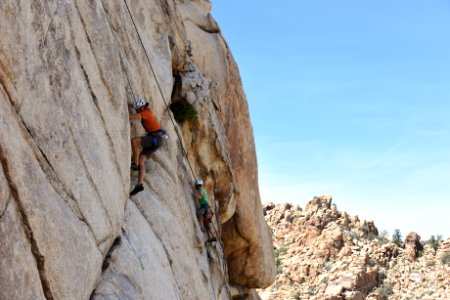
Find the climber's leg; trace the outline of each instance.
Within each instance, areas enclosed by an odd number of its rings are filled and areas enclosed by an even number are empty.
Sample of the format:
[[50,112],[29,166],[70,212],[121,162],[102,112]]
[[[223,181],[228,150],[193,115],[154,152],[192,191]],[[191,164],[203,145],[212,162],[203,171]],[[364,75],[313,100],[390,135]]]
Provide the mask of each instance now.
[[204,232],[205,232],[204,219],[203,215],[199,215],[199,222],[201,226],[201,230]]
[[142,138],[139,137],[131,139],[131,145],[132,149],[133,161],[136,166],[139,165],[139,154],[141,146],[141,139]]
[[138,160],[139,168],[138,181],[136,185],[132,191],[130,192],[130,196],[136,195],[138,193],[144,190],[143,183],[144,178],[145,174],[145,163],[147,159],[147,157],[146,155],[141,153],[139,157],[139,162]]
[[145,174],[145,163],[147,159],[148,159],[146,155],[141,153],[139,157],[139,171],[138,180],[137,184],[141,184],[142,186],[144,178]]

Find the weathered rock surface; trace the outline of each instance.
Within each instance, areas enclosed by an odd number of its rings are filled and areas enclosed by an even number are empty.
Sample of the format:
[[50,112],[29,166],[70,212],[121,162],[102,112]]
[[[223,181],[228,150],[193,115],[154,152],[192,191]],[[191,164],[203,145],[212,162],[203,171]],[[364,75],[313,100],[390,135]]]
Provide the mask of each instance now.
[[405,241],[405,250],[407,254],[408,259],[413,263],[416,259],[419,253],[419,251],[423,250],[423,248],[420,242],[420,236],[415,232],[411,232],[406,236]]
[[[210,173],[214,174],[215,182],[214,192],[219,196],[222,212],[223,232],[225,247],[225,254],[227,258],[232,282],[252,287],[267,286],[274,280],[275,269],[273,252],[267,250],[267,245],[271,244],[271,234],[262,214],[258,185],[256,156],[246,97],[243,91],[238,69],[225,42],[221,36],[213,33],[217,32],[216,25],[211,19],[209,12],[210,6],[207,1],[185,1],[184,5],[192,5],[197,2],[204,9],[190,10],[182,10],[185,20],[187,36],[191,43],[193,57],[202,74],[213,81],[206,84],[204,79],[199,81],[195,88],[196,95],[201,95],[197,105],[200,111],[205,111],[204,116],[209,122],[208,127],[213,127],[215,136],[210,136],[207,140],[215,140],[215,144],[207,146],[191,139],[192,147],[199,149],[195,153],[201,154],[198,158]],[[199,93],[205,85],[210,84],[210,94]],[[212,132],[206,133],[200,126],[199,136],[207,138]],[[228,176],[220,178],[224,171],[228,172]],[[214,155],[205,155],[209,152],[217,153]],[[210,159],[218,155],[221,159]],[[249,174],[248,170],[256,170]],[[223,160],[226,164],[218,163]],[[184,94],[189,95],[189,91]]]
[[362,221],[356,216],[350,216],[344,212],[338,211],[330,196],[312,198],[303,211],[300,207],[289,204],[275,205],[271,203],[264,206],[265,217],[272,229],[276,256],[277,278],[273,285],[264,290],[258,291],[262,299],[315,299],[319,300],[372,299],[450,299],[450,239],[439,244],[435,242],[436,252],[429,243],[423,246],[417,233],[409,233],[405,240],[405,249],[401,248],[380,234],[373,221]]
[[[249,288],[268,286],[274,278],[275,272],[271,235],[263,216],[258,192],[256,158],[247,105],[237,67],[215,21],[210,14],[211,2],[202,0],[188,1],[100,0],[24,1],[0,1],[0,270],[0,299],[154,299],[230,299],[229,282]],[[130,137],[143,133],[140,125],[128,123],[128,107],[135,97],[145,97],[171,138],[148,162],[144,191],[129,200],[130,185],[134,185],[136,174],[130,174]],[[194,177],[180,145],[185,147],[195,175],[204,178],[212,206],[216,211],[215,229],[222,235],[222,242],[207,244],[195,216],[195,206],[189,187]],[[175,99],[191,102],[198,111],[198,122],[173,126],[170,112],[165,106]]]

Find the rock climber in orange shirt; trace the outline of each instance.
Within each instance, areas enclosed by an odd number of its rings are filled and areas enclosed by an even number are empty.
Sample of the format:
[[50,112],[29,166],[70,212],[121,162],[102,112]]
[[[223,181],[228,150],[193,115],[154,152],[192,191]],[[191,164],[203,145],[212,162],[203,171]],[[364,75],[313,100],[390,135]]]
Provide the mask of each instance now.
[[[168,137],[167,133],[163,130],[161,128],[156,118],[150,108],[148,103],[143,99],[136,99],[134,105],[137,112],[136,114],[129,114],[130,121],[136,121],[140,120],[142,125],[146,131],[146,135],[141,137],[132,138],[131,143],[133,159],[131,169],[135,171],[139,171],[138,180],[134,189],[130,193],[130,197],[144,190],[143,183],[145,172],[145,162],[164,142]],[[142,152],[140,150],[142,146]]]

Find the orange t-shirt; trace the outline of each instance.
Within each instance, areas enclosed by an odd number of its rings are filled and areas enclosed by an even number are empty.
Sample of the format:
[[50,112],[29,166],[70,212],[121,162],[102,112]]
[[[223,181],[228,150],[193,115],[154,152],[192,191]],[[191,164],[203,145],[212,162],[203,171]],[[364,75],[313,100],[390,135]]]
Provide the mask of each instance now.
[[161,128],[156,118],[152,112],[149,108],[147,108],[140,112],[142,120],[141,118],[141,121],[142,125],[146,131],[148,133],[156,131],[161,129]]

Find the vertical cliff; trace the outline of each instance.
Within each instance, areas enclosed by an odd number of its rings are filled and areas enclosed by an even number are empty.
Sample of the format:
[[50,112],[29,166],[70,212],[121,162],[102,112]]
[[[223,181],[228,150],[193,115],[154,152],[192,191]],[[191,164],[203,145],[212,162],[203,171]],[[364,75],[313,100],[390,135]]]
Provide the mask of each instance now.
[[[275,268],[270,232],[263,218],[257,182],[257,169],[252,130],[247,105],[237,67],[215,21],[210,17],[210,1],[150,0],[49,0],[31,1],[0,1],[0,299],[231,299],[229,284],[248,288],[268,286],[274,279]],[[169,141],[148,160],[144,191],[129,199],[129,191],[136,181],[136,174],[130,173],[130,137],[141,134],[139,124],[130,124],[128,120],[129,105],[137,97],[144,97],[170,135]],[[216,210],[215,230],[221,235],[221,242],[207,243],[197,221],[190,186],[195,177],[204,177],[212,208]],[[198,112],[198,121],[181,125],[172,122],[171,111],[166,107],[174,100],[188,101]]]

